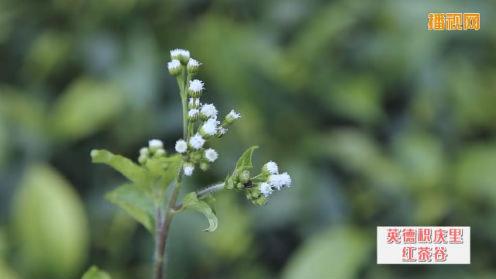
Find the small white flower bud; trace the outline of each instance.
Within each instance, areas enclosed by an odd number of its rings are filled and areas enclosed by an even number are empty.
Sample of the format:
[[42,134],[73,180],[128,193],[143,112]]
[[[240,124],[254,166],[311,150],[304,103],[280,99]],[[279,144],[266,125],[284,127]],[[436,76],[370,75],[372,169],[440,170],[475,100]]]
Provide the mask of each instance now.
[[233,122],[241,117],[241,115],[237,112],[233,110],[232,110],[226,115],[225,119],[225,123],[228,125],[233,123]]
[[211,148],[205,150],[204,155],[206,159],[210,162],[214,162],[218,157],[218,154],[215,150]]
[[227,133],[228,129],[224,127],[220,126],[219,128],[218,126],[217,133],[217,137],[222,137],[223,135]]
[[189,145],[194,149],[198,149],[202,148],[205,142],[201,135],[197,134],[195,134],[195,135],[191,137],[189,141]]
[[290,187],[292,182],[291,178],[286,171],[285,173],[279,174],[274,174],[269,176],[268,183],[272,186],[278,190],[280,190],[285,186]]
[[188,119],[193,120],[197,120],[199,115],[199,110],[197,109],[190,109],[188,112]]
[[170,51],[171,59],[175,59],[180,61],[182,63],[180,64],[186,65],[188,62],[190,58],[190,53],[188,50],[180,49],[175,49]]
[[278,166],[275,162],[271,161],[270,161],[264,165],[263,170],[269,173],[270,174],[278,174]]
[[153,150],[156,150],[160,148],[163,148],[163,142],[161,140],[155,139],[153,139],[149,141],[149,148]]
[[145,157],[149,156],[149,149],[145,147],[144,147],[139,150],[140,156],[145,156]]
[[168,67],[169,73],[173,76],[178,76],[180,73],[181,75],[182,67],[180,61],[176,59],[171,60],[173,61],[168,62]]
[[193,164],[191,163],[184,163],[183,165],[183,169],[184,175],[189,176],[191,176],[192,175],[195,168]]
[[203,119],[213,118],[216,119],[217,117],[218,112],[216,108],[213,104],[203,104],[200,110],[201,115]]
[[197,73],[201,64],[200,62],[192,58],[191,57],[187,64],[187,69],[188,73],[193,74]]
[[181,139],[177,141],[176,140],[175,148],[176,152],[181,153],[185,153],[187,150],[187,144],[185,140]]
[[197,98],[189,98],[188,107],[188,109],[198,109],[200,106],[200,100]]
[[196,98],[200,97],[202,92],[204,89],[204,85],[203,81],[196,79],[189,81],[188,92],[190,97],[192,97]]
[[200,133],[201,135],[206,137],[215,135],[217,132],[217,127],[220,123],[220,122],[213,118],[209,118],[200,128]]
[[260,184],[260,192],[266,197],[270,196],[271,195],[273,191],[272,187],[268,183],[264,182]]

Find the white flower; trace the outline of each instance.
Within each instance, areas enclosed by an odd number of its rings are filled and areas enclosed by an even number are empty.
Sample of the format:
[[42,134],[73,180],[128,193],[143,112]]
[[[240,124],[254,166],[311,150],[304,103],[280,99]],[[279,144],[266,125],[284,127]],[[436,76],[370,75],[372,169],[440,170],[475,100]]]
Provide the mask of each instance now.
[[148,148],[144,147],[139,150],[140,156],[147,156],[149,155],[149,151]]
[[272,195],[273,190],[270,184],[269,184],[265,182],[264,182],[260,184],[260,192],[266,197],[268,197],[271,193]]
[[275,162],[271,161],[270,161],[264,165],[264,168],[271,174],[278,174],[278,166]]
[[226,121],[230,123],[231,123],[236,120],[240,118],[242,116],[239,113],[233,110],[231,110],[226,116]]
[[218,154],[214,149],[210,148],[206,150],[205,150],[204,154],[206,159],[210,162],[214,162],[218,157]]
[[153,149],[156,149],[163,148],[163,142],[161,140],[155,139],[153,139],[149,141],[149,147]]
[[196,149],[200,149],[204,145],[205,141],[200,134],[196,134],[190,138],[189,143],[192,148]]
[[277,190],[281,190],[284,186],[290,187],[292,182],[290,176],[286,172],[282,174],[274,174],[269,176],[268,183],[272,186],[276,188]]
[[185,140],[181,139],[177,141],[176,140],[175,149],[178,153],[185,153],[187,150],[187,144]]
[[203,106],[202,104],[201,111],[200,109],[201,114],[207,118],[217,118],[217,114],[218,112],[216,108],[213,104],[204,104]]
[[201,128],[201,132],[206,135],[211,136],[215,135],[217,131],[217,127],[220,122],[213,118],[210,118],[203,124]]
[[227,133],[228,129],[223,127],[218,127],[218,135],[222,135],[221,136]]
[[193,74],[197,73],[199,68],[201,65],[202,64],[198,61],[192,58],[191,57],[187,64],[187,69],[189,73]]
[[196,79],[189,81],[189,88],[188,86],[189,91],[196,93],[200,93],[204,88],[204,84],[203,81]]
[[170,53],[171,59],[175,59],[180,61],[185,64],[186,63],[187,63],[190,58],[190,53],[188,50],[180,49],[173,49],[175,50],[171,50]]
[[192,175],[195,168],[193,164],[189,163],[184,163],[183,168],[184,175],[189,176],[191,176]]
[[180,61],[176,59],[171,60],[173,61],[168,62],[168,69],[171,75],[178,75],[180,73],[181,65]]
[[188,117],[191,119],[193,119],[197,117],[199,113],[199,110],[197,109],[190,109],[188,112]]
[[199,98],[189,98],[188,108],[192,109],[194,108],[198,108],[200,106],[200,102]]

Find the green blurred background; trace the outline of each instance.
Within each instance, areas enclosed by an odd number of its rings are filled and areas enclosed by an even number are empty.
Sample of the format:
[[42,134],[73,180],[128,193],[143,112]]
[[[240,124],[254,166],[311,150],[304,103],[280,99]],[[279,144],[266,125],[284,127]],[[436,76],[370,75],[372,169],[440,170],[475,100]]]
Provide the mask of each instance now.
[[[190,189],[222,180],[243,150],[254,143],[262,146],[254,156],[258,166],[271,159],[293,175],[294,187],[276,194],[265,207],[254,207],[240,195],[232,192],[219,195],[216,209],[221,223],[216,233],[202,233],[206,221],[199,214],[187,213],[174,220],[169,250],[168,272],[171,278],[284,278],[496,278],[496,48],[495,1],[371,1],[277,0],[271,1],[139,0],[0,0],[0,279],[76,279],[93,263],[109,271],[117,279],[149,278],[153,237],[105,199],[104,194],[125,180],[109,168],[90,164],[89,150],[101,147],[137,159],[138,149],[151,138],[162,138],[170,151],[181,130],[179,96],[175,81],[167,72],[168,50],[178,47],[189,48],[193,56],[205,64],[199,77],[208,85],[203,101],[215,102],[223,114],[236,107],[244,117],[216,147],[221,156],[210,172],[186,181]],[[472,225],[472,264],[448,266],[379,266],[375,264],[375,230],[377,225]],[[427,12],[481,12],[481,30],[477,32],[427,32]]]

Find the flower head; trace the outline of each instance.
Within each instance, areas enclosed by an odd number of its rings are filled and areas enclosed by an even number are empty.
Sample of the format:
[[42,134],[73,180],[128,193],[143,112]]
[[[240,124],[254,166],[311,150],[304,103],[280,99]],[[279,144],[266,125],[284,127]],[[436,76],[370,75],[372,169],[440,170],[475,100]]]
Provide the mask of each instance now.
[[155,150],[161,148],[163,148],[163,142],[160,140],[157,139],[153,139],[149,141],[149,145],[150,149],[154,149]]
[[197,109],[190,109],[188,112],[188,118],[191,120],[193,120],[197,119],[197,118],[199,114],[199,110]]
[[185,140],[181,139],[177,141],[176,140],[175,148],[176,152],[181,153],[185,153],[187,150],[187,144]]
[[192,74],[197,73],[199,68],[201,65],[202,64],[198,61],[192,58],[191,57],[187,64],[187,68],[188,72]]
[[232,110],[226,115],[225,120],[227,124],[232,124],[233,122],[241,117],[241,115],[237,112],[233,110]]
[[198,134],[196,134],[190,138],[189,142],[190,146],[194,149],[198,149],[202,148],[205,142],[205,141],[202,136],[197,133]]
[[291,185],[292,180],[291,179],[287,172],[280,174],[273,174],[269,176],[268,183],[272,186],[276,188],[277,190],[281,190],[284,186],[290,187]]
[[263,168],[270,174],[278,174],[278,166],[275,162],[271,161],[270,161],[266,163]]
[[228,129],[221,126],[219,128],[218,126],[217,132],[217,136],[221,137],[222,136],[227,133]]
[[189,63],[188,62],[190,58],[190,53],[188,50],[180,49],[173,49],[175,50],[171,50],[170,53],[171,59],[175,59],[180,61],[183,64]]
[[212,136],[216,134],[217,132],[218,127],[217,127],[220,123],[220,122],[213,118],[209,118],[201,127],[200,130],[201,134],[208,136]]
[[260,187],[260,192],[266,197],[267,197],[272,194],[273,190],[270,184],[266,183],[267,182],[262,182],[259,187]]
[[206,159],[210,162],[214,162],[218,157],[218,154],[214,149],[210,148],[206,150],[205,150],[204,154]]
[[200,100],[197,98],[189,98],[188,107],[190,109],[195,109],[199,108],[200,104]]
[[209,118],[217,118],[217,114],[218,112],[216,108],[213,104],[203,104],[200,110],[202,116],[208,119]]
[[176,76],[180,74],[181,72],[181,64],[179,60],[175,59],[171,60],[173,61],[168,62],[167,66],[168,66],[169,73],[174,76]]
[[204,82],[200,80],[196,79],[189,81],[189,83],[188,90],[190,94],[191,97],[200,97],[201,93],[204,89]]
[[193,164],[187,162],[183,164],[183,169],[184,175],[189,176],[191,176],[192,175],[195,168]]

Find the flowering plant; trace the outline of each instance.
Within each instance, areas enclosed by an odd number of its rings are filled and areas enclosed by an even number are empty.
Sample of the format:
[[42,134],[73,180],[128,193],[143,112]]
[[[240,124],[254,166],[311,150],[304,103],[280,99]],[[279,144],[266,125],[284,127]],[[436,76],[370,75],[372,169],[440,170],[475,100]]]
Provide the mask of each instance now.
[[[280,174],[277,163],[270,161],[263,166],[258,174],[253,174],[252,155],[257,146],[250,147],[241,155],[234,167],[224,181],[191,193],[185,194],[181,201],[178,200],[184,176],[192,176],[197,168],[206,171],[219,157],[217,151],[208,147],[209,141],[215,137],[220,138],[224,136],[232,124],[242,117],[239,112],[232,110],[220,121],[215,104],[202,104],[200,98],[205,88],[204,83],[198,79],[193,79],[202,64],[191,57],[189,51],[180,49],[170,51],[171,61],[167,64],[169,73],[177,79],[182,106],[183,118],[183,137],[175,142],[175,153],[170,154],[166,151],[161,140],[153,139],[148,142],[148,146],[140,149],[137,163],[125,157],[114,154],[106,150],[91,150],[91,156],[93,163],[102,163],[110,166],[125,176],[130,181],[107,194],[108,199],[123,209],[152,233],[155,238],[155,247],[153,279],[161,279],[165,277],[164,271],[165,251],[169,232],[172,220],[177,214],[189,209],[199,211],[207,218],[209,225],[206,231],[213,232],[217,227],[218,220],[210,205],[206,200],[216,192],[223,190],[234,190],[244,193],[247,199],[256,205],[264,205],[274,190],[280,190],[291,185],[291,177],[285,172]],[[110,278],[103,272],[93,266],[82,279],[99,278]]]

